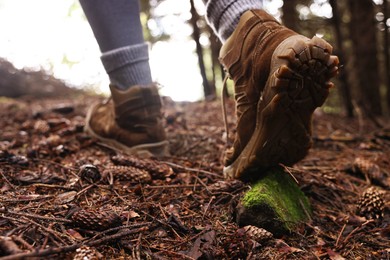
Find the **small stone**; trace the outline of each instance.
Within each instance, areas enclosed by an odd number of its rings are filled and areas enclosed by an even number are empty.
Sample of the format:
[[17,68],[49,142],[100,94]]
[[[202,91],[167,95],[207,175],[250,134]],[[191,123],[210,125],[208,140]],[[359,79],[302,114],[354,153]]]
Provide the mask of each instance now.
[[81,179],[90,183],[94,183],[100,180],[102,176],[101,175],[99,169],[94,165],[90,164],[86,164],[81,166],[79,171],[79,175]]
[[29,161],[27,157],[19,155],[13,155],[9,157],[9,163],[21,166],[27,166],[29,165]]

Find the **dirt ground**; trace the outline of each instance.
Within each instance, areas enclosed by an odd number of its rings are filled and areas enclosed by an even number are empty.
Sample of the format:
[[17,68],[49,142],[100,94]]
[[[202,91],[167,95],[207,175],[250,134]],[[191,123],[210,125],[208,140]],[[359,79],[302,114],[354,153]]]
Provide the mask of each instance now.
[[[72,97],[39,99],[35,98],[0,99],[0,259],[120,259],[368,259],[390,259],[389,197],[390,175],[390,128],[378,127],[370,120],[348,119],[318,111],[314,114],[313,147],[307,157],[289,170],[311,202],[313,212],[311,219],[289,234],[279,237],[261,236],[266,231],[247,232],[234,221],[235,205],[249,185],[238,181],[223,181],[221,161],[226,144],[220,102],[175,103],[165,98],[166,128],[169,136],[171,156],[157,159],[150,159],[127,156],[107,148],[83,132],[84,118],[88,107],[101,98],[78,94]],[[228,102],[229,126],[234,127],[234,105]]]

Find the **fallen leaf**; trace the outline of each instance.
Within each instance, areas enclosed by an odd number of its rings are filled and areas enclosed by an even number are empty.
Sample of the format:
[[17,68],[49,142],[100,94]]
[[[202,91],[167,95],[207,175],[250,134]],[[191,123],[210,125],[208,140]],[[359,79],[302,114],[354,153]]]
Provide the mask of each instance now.
[[194,259],[198,259],[203,256],[204,252],[211,248],[211,246],[215,243],[216,239],[215,236],[216,234],[214,230],[211,230],[198,237],[191,248],[186,255]]
[[130,211],[126,211],[122,212],[121,216],[125,219],[128,219],[137,218],[141,216],[136,212],[131,210]]
[[83,240],[84,238],[80,233],[73,229],[70,229],[66,230],[66,233],[70,235],[72,237],[78,240]]
[[327,249],[327,253],[330,259],[333,260],[344,260],[346,259],[339,254],[340,253],[335,252],[330,249]]
[[292,247],[290,246],[282,240],[281,239],[277,239],[275,244],[276,248],[278,248],[280,252],[286,253],[290,253],[303,252],[303,250],[298,248]]
[[74,200],[77,193],[76,191],[69,191],[71,192],[67,192],[57,195],[54,201],[55,204],[66,204]]

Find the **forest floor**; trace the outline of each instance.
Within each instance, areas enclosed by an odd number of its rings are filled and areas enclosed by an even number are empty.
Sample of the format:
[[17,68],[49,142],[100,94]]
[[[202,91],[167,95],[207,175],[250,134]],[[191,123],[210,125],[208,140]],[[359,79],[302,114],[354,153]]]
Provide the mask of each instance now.
[[[305,159],[288,169],[311,202],[313,213],[310,220],[284,236],[260,239],[246,232],[234,222],[235,205],[249,185],[238,181],[225,181],[222,175],[222,161],[225,144],[220,102],[175,103],[165,98],[165,116],[171,156],[157,159],[126,156],[107,148],[83,132],[84,120],[88,107],[102,98],[78,94],[72,97],[37,99],[39,98],[0,99],[0,259],[82,259],[201,259],[390,259],[390,192],[390,128],[377,127],[370,121],[343,118],[337,115],[330,115],[317,111],[314,116],[313,147]],[[358,215],[359,199],[369,187],[375,187],[374,205],[366,210],[366,217]],[[229,127],[234,128],[234,104],[228,101]]]

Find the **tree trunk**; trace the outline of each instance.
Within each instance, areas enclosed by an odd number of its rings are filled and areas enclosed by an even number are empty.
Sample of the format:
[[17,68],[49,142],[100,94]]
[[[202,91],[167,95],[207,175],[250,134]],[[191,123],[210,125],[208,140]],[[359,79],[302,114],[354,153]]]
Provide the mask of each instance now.
[[200,31],[198,26],[197,25],[198,19],[199,21],[199,16],[195,8],[194,4],[194,0],[190,0],[191,7],[190,11],[191,13],[191,17],[190,22],[193,28],[193,31],[192,36],[196,44],[196,50],[198,58],[199,66],[203,82],[203,86],[205,98],[209,98],[210,97],[215,96],[215,86],[211,86],[208,81],[206,73],[206,70],[203,58],[203,49],[200,43]]
[[[211,28],[209,26],[210,38],[210,48],[212,60],[213,78],[215,87],[217,81],[222,82],[224,82],[223,81],[225,77],[225,72],[219,60],[219,55],[220,49],[222,45],[220,41]],[[229,94],[226,88],[223,94],[228,98]],[[220,74],[220,77],[221,78],[217,79],[217,72],[221,73]]]
[[[336,53],[339,57],[341,65],[346,63],[344,47],[343,46],[344,38],[341,31],[341,25],[342,27],[340,16],[339,9],[337,5],[337,0],[328,0],[332,8],[333,14],[332,21],[335,32],[336,44]],[[347,70],[342,69],[339,76],[341,83],[339,90],[342,97],[344,108],[346,113],[348,117],[353,117],[353,109],[352,98],[350,90],[347,79]]]
[[282,12],[283,12],[282,21],[285,26],[297,32],[299,31],[298,24],[298,13],[296,9],[297,1],[295,0],[285,0],[283,1]]
[[208,27],[208,32],[210,35],[210,51],[212,67],[213,77],[213,82],[215,86],[215,82],[218,81],[217,76],[217,71],[219,68],[220,63],[219,60],[219,53],[221,46],[221,44],[218,38],[210,27]]
[[389,42],[389,27],[387,24],[388,18],[389,20],[388,0],[384,0],[383,3],[384,24],[384,36],[383,34],[384,40],[383,45],[385,64],[385,80],[387,95],[387,103],[388,111],[390,111],[390,58],[389,47],[390,49]]
[[351,38],[353,44],[354,58],[354,65],[358,79],[358,86],[360,90],[359,104],[362,104],[362,107],[368,115],[381,115],[382,113],[380,92],[379,89],[380,82],[379,78],[377,58],[377,42],[376,33],[377,29],[374,21],[375,13],[373,0],[349,0],[349,5],[351,16],[350,26]]

